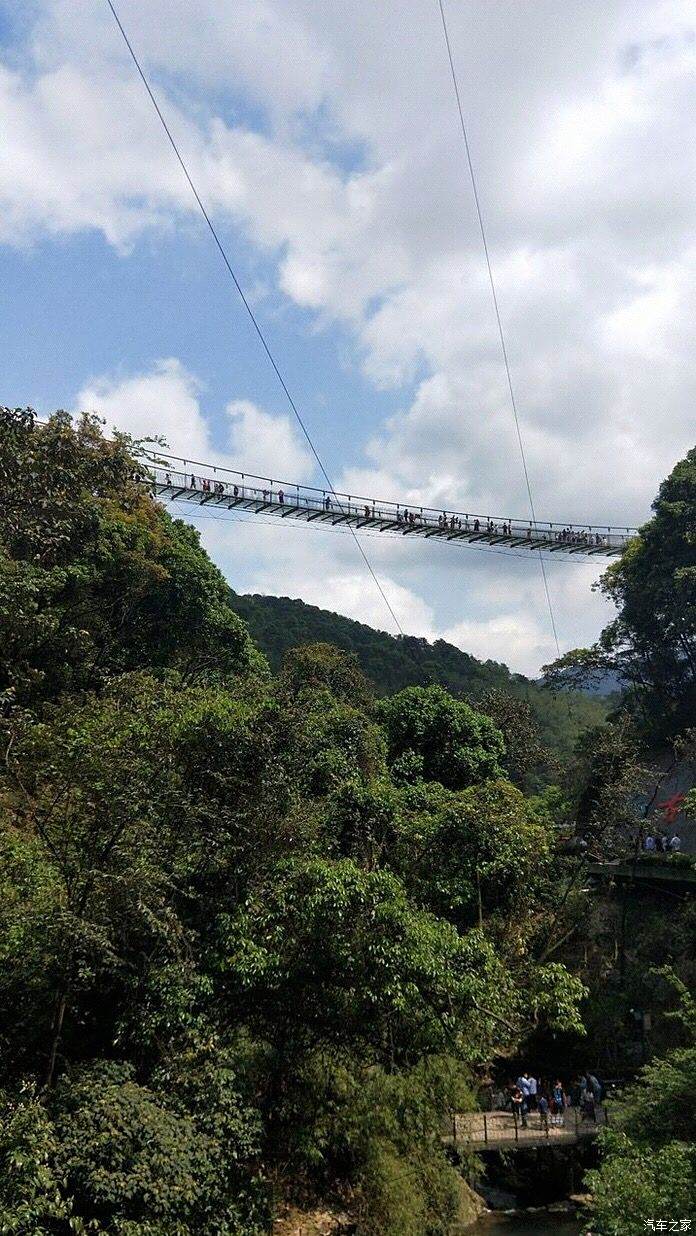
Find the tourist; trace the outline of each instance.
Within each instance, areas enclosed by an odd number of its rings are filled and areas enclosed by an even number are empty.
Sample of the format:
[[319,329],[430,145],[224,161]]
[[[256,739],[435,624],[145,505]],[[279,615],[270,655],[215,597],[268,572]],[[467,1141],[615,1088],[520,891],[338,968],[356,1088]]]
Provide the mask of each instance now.
[[584,1075],[581,1079],[579,1104],[581,1112],[581,1117],[583,1121],[590,1120],[594,1122],[596,1118],[595,1109],[595,1100],[593,1090],[588,1076]]
[[540,1093],[538,1100],[538,1108],[540,1119],[540,1129],[548,1135],[549,1129],[549,1103],[545,1093]]
[[195,489],[196,487],[196,478],[194,474],[192,472],[190,480],[190,488]]
[[512,1103],[512,1108],[515,1124],[521,1123],[522,1128],[527,1128],[526,1109],[523,1092],[518,1085],[513,1088],[511,1099]]
[[529,1110],[535,1110],[537,1103],[537,1093],[538,1087],[537,1080],[532,1076],[529,1077],[528,1104]]
[[285,497],[282,487],[278,492],[278,503],[283,505]]
[[672,837],[669,842],[669,849],[671,853],[676,853],[680,852],[681,846],[681,840],[679,835],[676,832]]
[[169,472],[168,471],[165,475],[165,485],[167,486],[171,486],[171,477]]
[[564,1115],[567,1104],[567,1098],[561,1081],[557,1080],[553,1088],[552,1095],[552,1124],[558,1127],[563,1127],[564,1123]]
[[506,1093],[501,1087],[493,1088],[491,1095],[491,1111],[505,1111],[508,1106],[508,1101]]
[[646,852],[655,852],[656,848],[656,844],[655,837],[649,833],[644,837],[643,847]]
[[477,517],[474,521],[473,527],[475,532],[479,532],[480,530],[480,522],[478,518]]
[[523,1107],[525,1118],[530,1106],[530,1092],[531,1080],[528,1072],[525,1070],[518,1078],[516,1083],[523,1096]]

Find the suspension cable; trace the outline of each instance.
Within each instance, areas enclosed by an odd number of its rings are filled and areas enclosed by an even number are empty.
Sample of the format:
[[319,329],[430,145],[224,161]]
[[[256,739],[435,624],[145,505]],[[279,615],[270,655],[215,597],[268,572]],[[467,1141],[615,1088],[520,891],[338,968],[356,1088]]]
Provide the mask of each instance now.
[[[224,247],[185,162],[117,12],[112,0],[106,0],[113,17],[157,115],[221,257],[283,391],[329,489],[336,499],[340,509],[340,503],[328,474],[256,316],[235,272]],[[352,535],[365,566],[381,596],[399,633],[404,636],[403,629],[376,573],[355,531],[351,528]]]
[[[491,291],[509,393],[532,520],[536,526],[535,506],[521,427],[498,300],[497,293],[473,163],[450,40],[444,5],[444,0],[438,0],[443,30],[466,157]],[[539,559],[543,583],[555,645],[559,658],[561,654],[554,611],[543,557],[539,550]]]

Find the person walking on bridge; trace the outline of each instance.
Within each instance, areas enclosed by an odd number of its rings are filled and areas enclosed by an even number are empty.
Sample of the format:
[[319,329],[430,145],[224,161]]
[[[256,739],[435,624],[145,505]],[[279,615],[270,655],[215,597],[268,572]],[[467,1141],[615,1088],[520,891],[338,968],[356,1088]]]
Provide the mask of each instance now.
[[552,1093],[552,1123],[558,1127],[563,1127],[564,1123],[564,1115],[567,1101],[562,1082],[558,1079],[555,1084]]
[[514,1122],[516,1126],[520,1123],[522,1128],[527,1128],[527,1116],[525,1103],[523,1093],[519,1086],[515,1086],[512,1092],[511,1099]]
[[517,1080],[517,1087],[520,1091],[523,1097],[522,1108],[525,1127],[526,1125],[526,1115],[530,1109],[531,1079],[526,1069]]

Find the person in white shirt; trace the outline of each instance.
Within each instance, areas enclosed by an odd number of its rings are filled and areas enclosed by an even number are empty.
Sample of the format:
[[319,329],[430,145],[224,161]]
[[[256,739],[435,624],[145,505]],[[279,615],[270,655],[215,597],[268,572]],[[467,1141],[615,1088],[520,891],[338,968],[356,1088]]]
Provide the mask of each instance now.
[[526,1069],[521,1076],[517,1080],[517,1086],[522,1093],[523,1098],[522,1111],[525,1118],[530,1108],[530,1089],[531,1079]]
[[537,1081],[533,1076],[529,1076],[529,1083],[528,1106],[529,1110],[535,1110],[537,1103]]
[[643,846],[644,850],[650,852],[654,852],[656,848],[656,844],[654,836],[652,834],[648,834],[644,840]]
[[680,851],[681,845],[681,840],[678,834],[675,833],[672,837],[669,842],[669,849],[672,853],[676,853]]

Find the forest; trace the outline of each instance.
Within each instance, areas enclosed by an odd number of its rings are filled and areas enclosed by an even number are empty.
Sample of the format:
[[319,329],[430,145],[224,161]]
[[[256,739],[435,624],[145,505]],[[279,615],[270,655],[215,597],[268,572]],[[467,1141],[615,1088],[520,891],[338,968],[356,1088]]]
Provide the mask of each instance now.
[[[577,650],[546,670],[547,689],[442,645],[416,650],[342,619],[316,618],[289,640],[286,608],[236,597],[185,521],[171,517],[146,489],[142,443],[105,431],[98,418],[57,413],[40,426],[29,409],[3,409],[0,429],[0,1232],[28,1236],[254,1236],[270,1232],[287,1209],[324,1205],[342,1213],[355,1236],[448,1236],[464,1230],[484,1168],[474,1155],[453,1153],[441,1136],[452,1113],[476,1109],[483,1081],[528,1061],[626,1078],[620,1114],[600,1140],[600,1162],[587,1179],[590,1230],[608,1236],[641,1231],[648,1216],[691,1218],[696,1190],[696,911],[693,899],[605,889],[586,880],[588,858],[638,861],[646,820],[644,792],[663,768],[690,767],[696,737],[696,448],[663,481],[648,524],[601,578],[618,614],[593,648]],[[625,686],[607,705],[579,692],[604,676]],[[651,1014],[650,1029],[637,1040],[633,1012],[638,1005]],[[569,697],[579,702],[571,725],[556,722]],[[673,870],[691,867],[690,855],[664,856]]]
[[230,605],[243,618],[256,645],[265,653],[272,669],[276,672],[287,650],[309,643],[329,643],[354,655],[377,696],[393,694],[409,686],[436,684],[484,709],[492,707],[496,696],[522,701],[542,748],[537,768],[529,766],[528,783],[538,789],[553,779],[556,765],[569,759],[582,732],[604,721],[609,706],[604,692],[593,694],[570,687],[549,691],[540,683],[510,671],[507,666],[490,660],[483,662],[443,640],[429,641],[411,636],[394,636],[342,616],[287,597],[230,594]]

